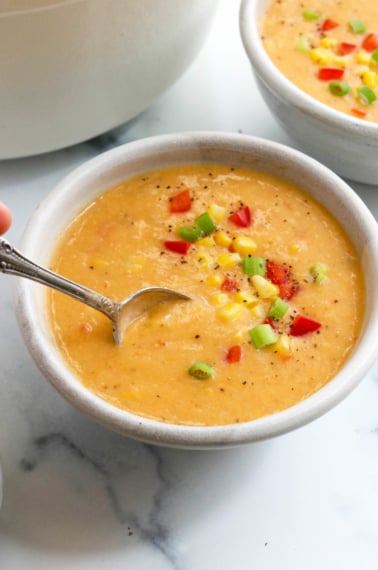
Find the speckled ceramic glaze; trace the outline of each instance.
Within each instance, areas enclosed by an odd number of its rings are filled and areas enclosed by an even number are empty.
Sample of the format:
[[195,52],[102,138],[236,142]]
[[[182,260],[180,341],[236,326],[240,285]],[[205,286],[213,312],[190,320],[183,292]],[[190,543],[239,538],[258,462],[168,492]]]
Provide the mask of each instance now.
[[259,24],[268,0],[242,0],[240,15],[240,27],[243,43],[257,80],[257,84],[266,103],[281,125],[300,148],[326,165],[345,178],[368,184],[376,184],[378,179],[378,124],[361,120],[335,110],[311,97],[290,82],[273,64],[262,45],[259,32]]
[[47,321],[46,290],[41,285],[25,280],[19,280],[17,294],[17,312],[19,324],[29,351],[42,372],[55,388],[76,407],[110,428],[130,437],[157,444],[176,447],[205,448],[231,446],[275,436],[303,425],[324,413],[345,397],[358,383],[375,360],[378,347],[378,234],[376,222],[368,209],[350,187],[331,171],[314,160],[292,149],[273,142],[242,135],[203,132],[157,136],[124,145],[104,153],[85,163],[62,180],[43,201],[30,220],[21,247],[26,255],[43,265],[47,265],[56,241],[69,222],[90,199],[126,178],[152,169],[196,161],[226,163],[255,168],[284,178],[301,187],[330,210],[349,234],[361,258],[366,277],[367,291],[366,311],[363,328],[355,349],[348,361],[338,375],[322,389],[304,401],[282,412],[247,423],[216,427],[201,427],[179,426],[142,418],[113,407],[90,392],[69,372],[56,347]]

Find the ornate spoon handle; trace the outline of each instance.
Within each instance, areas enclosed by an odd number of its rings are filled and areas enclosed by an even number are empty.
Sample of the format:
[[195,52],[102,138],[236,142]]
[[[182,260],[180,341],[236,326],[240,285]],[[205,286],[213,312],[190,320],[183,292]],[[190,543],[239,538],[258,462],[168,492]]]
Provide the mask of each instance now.
[[27,278],[40,283],[51,287],[89,305],[93,308],[99,310],[112,319],[117,309],[118,304],[98,293],[92,290],[63,277],[49,270],[38,265],[25,257],[7,241],[0,236],[0,272]]

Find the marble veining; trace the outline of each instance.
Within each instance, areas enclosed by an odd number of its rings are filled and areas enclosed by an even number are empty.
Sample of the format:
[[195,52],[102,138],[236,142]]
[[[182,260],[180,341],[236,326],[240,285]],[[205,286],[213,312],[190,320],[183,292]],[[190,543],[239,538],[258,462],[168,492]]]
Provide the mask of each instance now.
[[23,471],[28,472],[40,468],[49,453],[50,447],[51,449],[63,447],[72,455],[79,460],[88,464],[93,471],[97,475],[103,480],[104,486],[114,513],[121,524],[126,524],[126,518],[124,513],[123,513],[118,501],[108,473],[105,468],[92,458],[82,449],[62,433],[49,433],[49,434],[37,437],[33,440],[31,448],[34,450],[34,455],[28,458],[24,457],[20,459],[20,467]]
[[155,467],[156,477],[159,484],[158,488],[153,495],[149,513],[144,522],[139,519],[137,513],[127,512],[127,504],[123,505],[113,481],[111,471],[106,463],[102,464],[97,458],[91,457],[90,453],[79,446],[62,433],[50,433],[34,439],[30,447],[34,451],[33,455],[21,458],[19,465],[22,471],[27,473],[37,469],[43,469],[43,463],[49,460],[49,455],[53,454],[55,450],[59,451],[59,448],[63,448],[74,458],[88,466],[95,477],[99,477],[102,481],[103,488],[108,498],[111,509],[119,523],[125,528],[127,535],[131,536],[135,533],[143,540],[147,541],[152,545],[170,562],[172,569],[176,568],[174,557],[169,549],[169,530],[162,522],[159,516],[163,508],[165,496],[171,486],[171,482],[165,471],[166,466],[157,448],[152,446],[144,445],[145,450],[152,459]]
[[[0,515],[0,570],[231,570],[338,570],[377,570],[378,553],[378,362],[357,389],[335,409],[306,427],[270,441],[223,451],[195,451],[158,448],[127,439],[102,427],[67,404],[43,378],[26,351],[15,318],[13,301],[14,277],[0,274],[0,462],[3,473],[4,500]],[[260,136],[291,144],[259,96],[238,34],[238,2],[223,0],[212,33],[201,54],[182,77],[144,113],[126,125],[80,145],[40,156],[0,162],[0,199],[8,202],[14,213],[14,223],[6,237],[13,245],[18,243],[31,212],[55,184],[72,169],[97,154],[125,142],[160,133],[188,130],[223,130]],[[352,185],[378,219],[378,186]]]

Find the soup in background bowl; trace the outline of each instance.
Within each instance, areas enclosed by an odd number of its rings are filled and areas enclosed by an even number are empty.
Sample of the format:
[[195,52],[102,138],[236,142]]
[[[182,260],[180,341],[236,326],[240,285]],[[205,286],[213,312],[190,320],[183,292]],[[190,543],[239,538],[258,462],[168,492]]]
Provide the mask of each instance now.
[[[376,333],[378,317],[376,282],[378,273],[377,224],[365,205],[345,183],[323,166],[300,153],[277,144],[240,135],[205,133],[158,136],[119,147],[86,163],[66,177],[41,204],[28,225],[22,245],[25,253],[43,265],[47,265],[120,298],[139,286],[164,283],[190,295],[194,300],[171,308],[164,306],[133,324],[120,347],[113,345],[110,325],[87,313],[85,307],[70,299],[56,298],[51,306],[51,292],[37,284],[24,281],[18,284],[17,313],[27,347],[44,374],[63,396],[88,415],[122,434],[149,442],[180,447],[216,447],[239,444],[277,435],[309,422],[332,407],[351,391],[373,362],[377,351]],[[344,270],[355,279],[348,302],[345,289],[339,292],[348,314],[341,336],[348,337],[348,358],[340,357],[337,335],[326,331],[331,325],[317,305],[327,287],[318,282],[311,266],[322,266],[327,280],[338,272],[324,245],[307,246],[306,225],[300,230],[299,219],[315,207],[315,225],[308,224],[311,234],[319,224],[336,228],[341,251],[346,253]],[[312,361],[323,338],[328,340],[330,363],[339,352],[339,362],[320,388],[321,363],[317,362],[309,374],[306,357],[299,366],[308,375],[301,384],[294,359],[302,345]],[[275,264],[270,273],[243,271],[255,257]],[[297,314],[320,326],[294,335],[294,324]],[[190,200],[183,211],[172,211],[172,202],[189,188]],[[286,290],[271,276],[280,269],[292,271]],[[275,240],[273,220],[281,220],[276,233],[285,233],[284,227],[291,226],[288,243]],[[285,314],[268,314],[279,297],[287,305]],[[316,382],[296,398],[291,395],[293,385],[298,393],[312,375]],[[267,342],[254,336],[253,330],[261,325],[270,338]],[[99,370],[101,363],[116,367],[106,379]],[[201,226],[204,214],[209,214],[216,227]],[[60,241],[64,234],[73,247],[67,254]],[[127,352],[126,362],[121,365],[116,353]],[[286,367],[288,377],[280,382],[280,370]],[[202,231],[194,240],[191,232],[199,225]],[[331,295],[326,303],[335,307],[337,296]],[[277,370],[274,379],[266,373],[269,368]],[[107,245],[116,251],[107,258]],[[282,337],[290,342],[276,345]],[[186,251],[174,249],[184,243]],[[72,310],[69,324],[64,318]],[[75,260],[73,249],[81,251]],[[256,364],[256,385],[252,370]]]
[[[362,10],[364,3],[352,7],[348,0],[330,4],[322,1],[308,6],[293,0],[281,4],[265,0],[242,0],[240,14],[240,29],[243,43],[263,98],[278,121],[299,148],[312,156],[345,178],[368,184],[376,184],[378,177],[378,165],[375,159],[378,149],[378,128],[373,109],[377,107],[375,99],[377,95],[375,61],[371,59],[375,50],[369,52],[378,22],[376,7],[372,2],[368,11],[375,16],[368,20],[367,15]],[[351,31],[351,22],[361,22],[366,31],[359,33]],[[276,15],[268,20],[269,10],[288,12],[283,19]],[[337,52],[350,49],[354,50],[343,55]],[[330,28],[324,31],[320,30],[323,25]]]
[[304,8],[303,3],[296,0],[290,0],[283,3],[277,0],[270,0],[261,23],[261,36],[264,47],[277,68],[295,85],[318,100],[337,110],[367,121],[378,122],[378,5],[366,0],[359,0],[357,7],[354,1],[344,0],[331,4],[326,0],[317,0],[312,9]]

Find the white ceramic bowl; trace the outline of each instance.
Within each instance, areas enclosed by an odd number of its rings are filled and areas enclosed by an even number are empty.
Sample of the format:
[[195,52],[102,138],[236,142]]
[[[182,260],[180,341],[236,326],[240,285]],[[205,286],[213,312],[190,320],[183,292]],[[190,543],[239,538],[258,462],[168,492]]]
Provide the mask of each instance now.
[[376,185],[378,180],[378,124],[361,120],[335,110],[311,97],[290,82],[273,64],[262,44],[259,25],[266,6],[269,0],[242,0],[240,12],[240,30],[245,49],[256,77],[257,84],[266,103],[278,121],[292,139],[302,150],[328,166],[340,175],[351,180]]
[[179,164],[196,162],[233,164],[250,167],[282,177],[300,186],[332,212],[351,237],[361,258],[366,278],[366,308],[363,328],[354,351],[339,374],[322,389],[304,401],[282,412],[246,423],[215,427],[179,426],[142,418],[116,408],[97,397],[83,386],[67,368],[55,345],[46,317],[46,288],[27,279],[19,280],[17,292],[17,312],[19,324],[26,344],[33,358],[45,376],[60,393],[76,407],[105,425],[127,436],[156,444],[179,447],[204,448],[236,445],[274,436],[301,426],[321,415],[340,401],[356,386],[376,358],[378,347],[378,231],[374,218],[362,201],[345,182],[327,168],[299,152],[276,143],[236,134],[208,133],[185,133],[154,137],[127,144],[100,155],[73,171],[45,198],[29,221],[21,246],[26,255],[43,265],[48,266],[50,257],[58,238],[78,211],[99,193],[127,178],[153,169]]
[[53,150],[86,140],[128,121],[150,105],[164,90],[176,80],[194,59],[206,38],[219,0],[70,0],[1,0],[0,5],[0,96],[1,118],[0,159],[31,155]]

